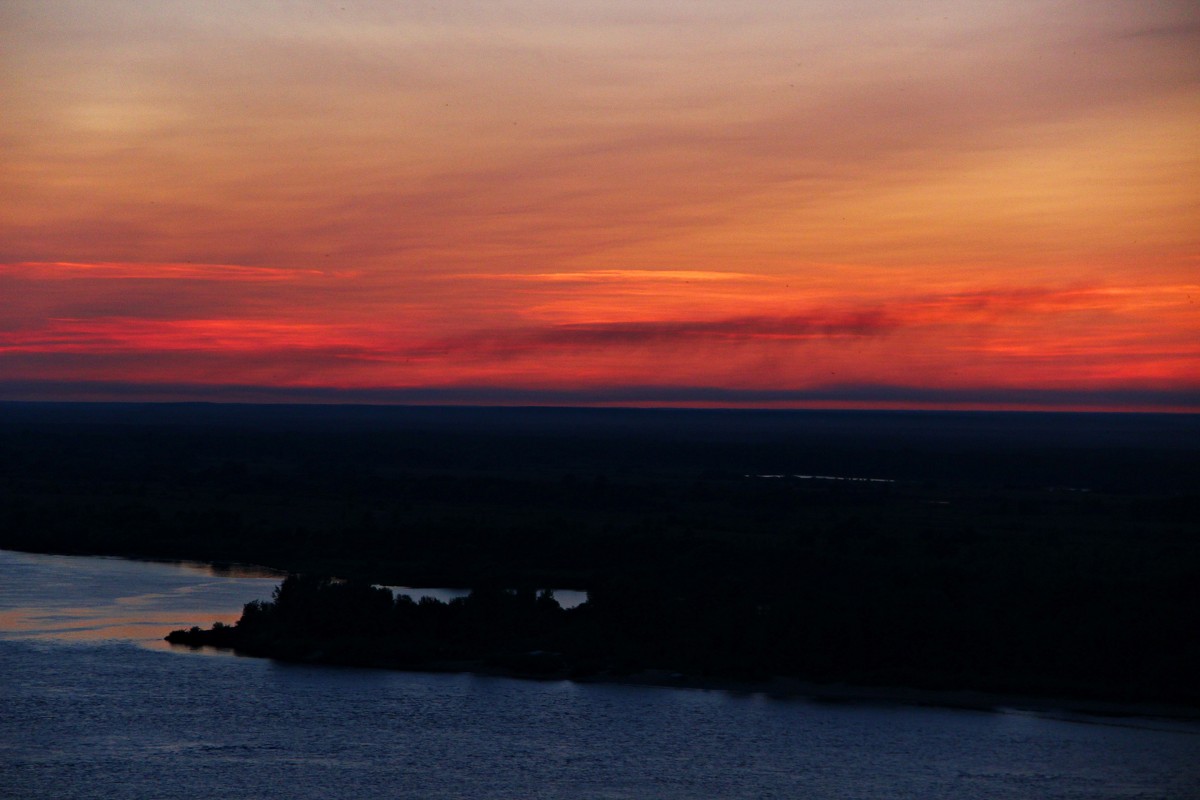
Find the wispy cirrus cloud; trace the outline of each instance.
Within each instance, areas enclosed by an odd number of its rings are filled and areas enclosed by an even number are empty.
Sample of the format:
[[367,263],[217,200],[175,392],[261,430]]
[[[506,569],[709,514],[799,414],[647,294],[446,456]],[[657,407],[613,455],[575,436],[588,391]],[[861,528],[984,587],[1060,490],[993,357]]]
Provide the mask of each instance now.
[[310,323],[331,310],[331,300],[353,294],[361,276],[350,270],[343,270],[181,262],[54,262],[0,262],[0,330],[30,330],[53,325],[52,320],[132,320],[261,319],[274,320],[303,318]]
[[[1187,314],[1189,296],[1200,297],[1200,285],[1182,284],[1169,286],[1003,288],[945,292],[834,306],[809,305],[790,313],[768,313],[666,318],[581,319],[565,321],[525,321],[440,334],[403,325],[403,320],[291,319],[268,307],[261,316],[159,318],[126,314],[54,315],[10,328],[0,339],[0,350],[49,350],[55,348],[204,349],[249,346],[273,348],[339,343],[382,355],[495,357],[541,350],[680,346],[703,342],[750,343],[791,342],[879,337],[907,330],[999,323],[1018,319],[1050,321],[1075,313],[1100,311],[1123,314],[1166,308]],[[603,273],[582,273],[587,281],[626,281],[625,271],[615,270]],[[693,272],[674,271],[668,281],[688,281]],[[970,348],[971,343],[953,342],[947,348]],[[142,280],[140,271],[130,269],[130,280]],[[124,271],[124,265],[113,265],[113,272]],[[268,281],[276,270],[264,270]],[[98,266],[84,265],[84,273]],[[527,276],[538,281],[546,276]]]
[[[253,301],[222,304],[200,292],[165,292],[155,304],[141,303],[122,311],[119,303],[92,299],[86,314],[64,312],[84,308],[79,296],[54,291],[57,280],[39,281],[55,313],[0,314],[0,369],[7,381],[48,379],[150,381],[217,381],[229,383],[377,388],[451,385],[543,387],[550,390],[611,385],[697,385],[689,376],[701,375],[708,385],[797,392],[834,381],[873,384],[923,383],[932,387],[1010,386],[1111,388],[1144,385],[1183,390],[1200,384],[1200,352],[1193,343],[1179,341],[1178,330],[1198,328],[1197,310],[1188,295],[1200,297],[1200,286],[1188,283],[1164,285],[991,287],[824,302],[817,296],[779,294],[768,307],[747,303],[747,313],[720,314],[720,303],[706,304],[672,316],[630,294],[614,314],[587,302],[572,306],[571,297],[589,298],[609,277],[598,283],[543,283],[564,298],[557,316],[508,309],[488,321],[426,318],[384,305],[382,314],[359,318],[327,305],[304,315],[251,288],[291,284],[238,282],[233,296]],[[135,277],[98,282],[118,285],[115,297],[146,281]],[[210,288],[213,284],[188,278],[167,285]],[[671,285],[688,285],[678,274]],[[88,279],[84,295],[97,287]]]
[[650,269],[597,269],[581,271],[525,273],[473,273],[459,277],[481,280],[511,281],[522,283],[593,283],[608,284],[612,283],[707,282],[747,281],[760,282],[767,280],[766,276],[753,273],[706,270]]
[[154,320],[117,318],[53,319],[36,328],[0,333],[0,353],[84,353],[101,354],[124,353],[159,353],[212,351],[230,354],[296,349],[321,349],[362,346],[363,342],[338,326],[275,321],[232,319],[208,319]]
[[17,262],[13,263],[0,263],[0,276],[35,281],[57,281],[91,279],[116,280],[178,280],[227,282],[250,281],[290,281],[326,277],[345,277],[348,273],[334,273],[304,268],[287,268],[226,264],[180,263],[94,262]]
[[781,316],[744,316],[715,319],[676,320],[654,320],[557,324],[474,331],[429,342],[408,350],[413,355],[458,355],[473,358],[492,358],[550,350],[595,349],[599,348],[678,347],[701,343],[734,343],[795,342],[820,339],[879,336],[890,332],[898,324],[877,309],[846,312],[818,312]]
[[1189,307],[1194,308],[1189,298],[1200,298],[1200,284],[1183,284],[1162,285],[1088,286],[1055,287],[1051,286],[1003,287],[933,293],[915,297],[901,303],[896,313],[910,324],[942,324],[947,325],[986,322],[1000,323],[1006,320],[1045,318],[1062,318],[1068,315],[1090,312],[1110,313],[1124,316],[1162,312],[1186,313]]
[[446,337],[421,338],[378,327],[236,319],[196,319],[162,320],[115,317],[84,319],[51,319],[36,327],[0,333],[0,354],[27,353],[92,353],[219,352],[228,354],[307,349],[339,353],[342,358],[371,360],[438,359],[494,360],[534,355],[540,352],[657,347],[686,347],[690,343],[796,342],[820,339],[884,335],[896,325],[877,311],[840,312],[770,317],[760,316],[719,319],[544,325],[477,330]]

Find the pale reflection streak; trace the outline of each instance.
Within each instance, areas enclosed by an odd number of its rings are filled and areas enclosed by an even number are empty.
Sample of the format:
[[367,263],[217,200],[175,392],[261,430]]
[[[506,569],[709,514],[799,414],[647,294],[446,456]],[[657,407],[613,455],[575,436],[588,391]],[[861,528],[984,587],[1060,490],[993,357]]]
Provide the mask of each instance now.
[[[92,609],[63,609],[47,615],[42,608],[22,607],[0,611],[0,638],[34,638],[79,641],[126,640],[141,643],[156,643],[172,627],[190,626],[190,622],[177,611],[160,611],[138,608],[136,615],[131,615],[123,608],[105,606]],[[233,624],[241,614],[239,609],[213,612],[206,624],[217,621]]]
[[[168,646],[161,639],[172,629],[223,622],[229,624],[236,622],[246,601],[268,598],[280,575],[255,567],[224,568],[190,562],[147,562],[108,558],[60,556],[0,551],[0,638],[71,642],[122,641],[155,648]],[[146,591],[130,593],[131,586],[144,586]]]

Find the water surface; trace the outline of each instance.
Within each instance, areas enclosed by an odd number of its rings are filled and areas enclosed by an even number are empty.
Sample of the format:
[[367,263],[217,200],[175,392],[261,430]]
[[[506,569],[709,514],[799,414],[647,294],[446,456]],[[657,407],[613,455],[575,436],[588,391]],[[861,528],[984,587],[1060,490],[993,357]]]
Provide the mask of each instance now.
[[156,641],[172,627],[234,620],[244,601],[268,596],[277,578],[213,574],[194,566],[0,553],[0,796],[40,798],[313,798],[346,797],[435,798],[1061,798],[1200,798],[1200,726],[1156,720],[1067,720],[1050,715],[974,712],[897,706],[831,705],[721,692],[299,666],[160,646]]

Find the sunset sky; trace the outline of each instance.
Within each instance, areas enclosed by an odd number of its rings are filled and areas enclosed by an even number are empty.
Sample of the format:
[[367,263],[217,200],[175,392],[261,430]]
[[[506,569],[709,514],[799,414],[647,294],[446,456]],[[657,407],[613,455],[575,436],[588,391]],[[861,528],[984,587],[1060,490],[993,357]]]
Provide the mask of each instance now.
[[247,400],[1200,410],[1200,6],[1198,2],[957,2],[517,0],[510,2],[3,2],[0,16],[0,399]]

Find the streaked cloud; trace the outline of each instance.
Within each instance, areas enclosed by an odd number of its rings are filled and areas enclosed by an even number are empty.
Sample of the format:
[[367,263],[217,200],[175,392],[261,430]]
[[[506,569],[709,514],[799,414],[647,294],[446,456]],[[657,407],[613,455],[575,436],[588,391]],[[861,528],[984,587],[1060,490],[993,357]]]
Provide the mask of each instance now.
[[0,275],[32,281],[89,279],[120,280],[195,280],[218,281],[294,281],[305,278],[323,277],[328,274],[314,269],[300,269],[222,264],[164,263],[134,263],[122,262],[100,263],[68,262],[20,262],[0,265]]
[[805,392],[838,380],[849,386],[929,386],[941,390],[1130,391],[1200,386],[1196,274],[1200,264],[1200,7],[1191,2],[879,3],[787,0],[766,4],[514,0],[507,4],[309,4],[293,8],[219,1],[206,4],[13,0],[0,8],[0,381],[225,382],[373,388],[466,385],[601,393],[605,386],[697,387]]
[[227,354],[310,348],[327,350],[354,343],[333,326],[256,321],[211,319],[155,320],[120,318],[68,319],[51,319],[40,329],[9,332],[0,335],[0,353],[53,353],[140,354],[148,358],[158,353],[213,351]]
[[764,277],[756,274],[720,271],[685,270],[621,269],[598,269],[586,271],[545,273],[471,273],[459,277],[477,280],[492,280],[537,283],[634,283],[730,281],[761,281]]

